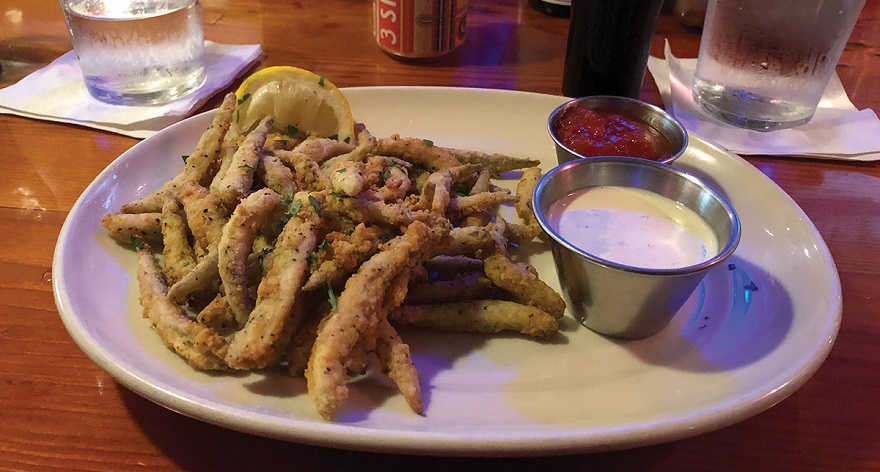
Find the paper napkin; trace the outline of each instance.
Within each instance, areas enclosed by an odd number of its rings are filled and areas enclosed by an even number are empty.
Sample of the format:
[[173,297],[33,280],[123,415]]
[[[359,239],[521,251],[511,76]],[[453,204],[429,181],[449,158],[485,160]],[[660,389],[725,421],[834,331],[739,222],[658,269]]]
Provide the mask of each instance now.
[[186,117],[201,106],[216,93],[226,87],[257,60],[261,52],[261,45],[226,45],[205,41],[206,80],[198,90],[167,104],[152,106],[126,106],[105,104],[93,98],[86,89],[74,51],[69,51],[45,67],[34,72],[13,85],[0,90],[0,113],[17,115],[36,119],[75,124],[139,138],[145,138]]
[[684,125],[687,130],[732,152],[745,155],[773,155],[861,161],[880,160],[880,121],[874,111],[869,109],[859,110],[851,103],[837,75],[833,76],[812,119],[809,123],[793,128],[768,132],[746,130],[724,123],[702,111],[693,99],[691,90],[697,59],[680,59],[673,56],[667,41],[664,59],[649,57],[648,68],[655,80],[667,109]]

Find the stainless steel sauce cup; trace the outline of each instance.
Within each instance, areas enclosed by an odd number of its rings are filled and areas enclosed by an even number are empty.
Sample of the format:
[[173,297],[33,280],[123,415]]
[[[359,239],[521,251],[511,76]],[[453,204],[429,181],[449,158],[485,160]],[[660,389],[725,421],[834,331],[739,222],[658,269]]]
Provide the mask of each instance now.
[[[539,223],[548,235],[564,298],[575,318],[585,326],[604,335],[623,338],[643,338],[661,331],[676,314],[710,269],[723,263],[735,250],[741,237],[740,222],[735,210],[724,196],[694,176],[671,166],[642,159],[625,157],[597,157],[576,160],[557,166],[542,177],[535,188],[532,204]],[[664,269],[651,269],[620,264],[597,257],[575,246],[560,236],[548,222],[547,213],[552,203],[574,191],[593,186],[619,186],[647,190],[681,203],[702,218],[715,233],[719,251],[707,260],[692,266]]]
[[583,106],[598,112],[613,113],[647,126],[653,132],[657,134],[653,137],[665,139],[669,144],[671,155],[659,162],[670,163],[680,156],[688,146],[688,136],[686,131],[679,121],[663,110],[645,102],[629,98],[617,96],[588,96],[567,101],[552,111],[547,124],[549,133],[555,144],[558,164],[572,160],[586,157],[567,147],[556,134],[554,129],[558,120],[569,107],[578,106]]

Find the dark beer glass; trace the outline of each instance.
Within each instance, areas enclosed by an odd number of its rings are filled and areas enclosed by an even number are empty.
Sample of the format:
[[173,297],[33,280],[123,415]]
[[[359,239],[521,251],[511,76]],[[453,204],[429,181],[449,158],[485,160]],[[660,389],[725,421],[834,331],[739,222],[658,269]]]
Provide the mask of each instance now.
[[638,99],[646,68],[652,38],[663,0],[572,0],[571,17],[562,88],[563,96],[578,97],[593,95],[616,95]]

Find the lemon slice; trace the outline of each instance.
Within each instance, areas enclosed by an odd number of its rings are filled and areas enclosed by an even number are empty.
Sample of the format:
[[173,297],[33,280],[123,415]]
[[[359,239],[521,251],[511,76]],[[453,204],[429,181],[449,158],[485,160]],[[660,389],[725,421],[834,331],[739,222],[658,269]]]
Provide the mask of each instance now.
[[276,66],[260,70],[247,78],[236,91],[237,103],[235,126],[242,133],[249,131],[264,117],[270,115],[275,116],[274,129],[290,134],[297,130],[321,137],[332,137],[345,142],[352,142],[354,138],[354,123],[349,104],[343,94],[328,80],[307,70],[289,66]]

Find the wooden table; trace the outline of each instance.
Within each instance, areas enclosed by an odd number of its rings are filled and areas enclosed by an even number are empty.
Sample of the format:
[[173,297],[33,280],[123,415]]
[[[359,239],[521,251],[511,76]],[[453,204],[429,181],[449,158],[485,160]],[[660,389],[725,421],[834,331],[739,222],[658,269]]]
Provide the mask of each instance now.
[[[690,439],[633,450],[566,457],[501,459],[426,458],[326,449],[261,438],[212,426],[166,410],[122,387],[84,355],[66,332],[53,302],[51,267],[55,242],[65,217],[78,196],[107,164],[138,141],[86,128],[0,115],[0,169],[0,382],[0,470],[253,470],[257,463],[266,469],[399,470],[822,470],[880,470],[880,247],[880,165],[781,158],[747,159],[789,193],[815,223],[830,248],[841,276],[844,312],[838,340],[824,366],[802,388],[770,410],[735,425]],[[544,16],[529,7],[526,0],[471,0],[466,43],[458,51],[436,62],[417,64],[399,62],[380,51],[370,36],[370,3],[365,0],[326,0],[322,2],[287,2],[251,0],[203,0],[207,39],[230,43],[261,43],[265,54],[258,67],[289,64],[320,72],[342,87],[373,85],[435,85],[508,89],[559,94],[568,20]],[[3,62],[2,87],[69,50],[70,45],[56,1],[0,0],[0,58]],[[837,70],[853,102],[860,108],[880,109],[880,1],[867,4]],[[700,32],[683,28],[666,12],[660,19],[652,51],[661,56],[664,37],[680,57],[696,57]],[[661,103],[650,77],[643,88],[643,100]]]

